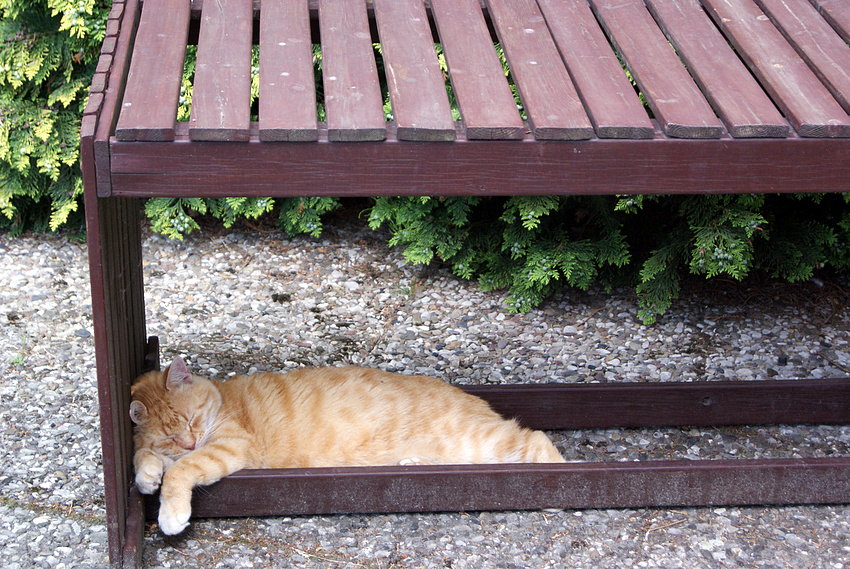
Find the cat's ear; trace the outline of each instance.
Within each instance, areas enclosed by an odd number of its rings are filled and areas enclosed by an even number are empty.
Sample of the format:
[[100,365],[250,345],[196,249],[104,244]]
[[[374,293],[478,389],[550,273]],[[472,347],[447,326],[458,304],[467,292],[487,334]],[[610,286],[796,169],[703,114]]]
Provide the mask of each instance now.
[[178,356],[172,362],[167,371],[166,382],[166,388],[170,391],[183,385],[190,384],[193,382],[192,376],[182,358]]
[[131,402],[130,409],[130,415],[132,422],[138,425],[141,425],[147,417],[148,413],[147,409],[141,401],[135,400]]

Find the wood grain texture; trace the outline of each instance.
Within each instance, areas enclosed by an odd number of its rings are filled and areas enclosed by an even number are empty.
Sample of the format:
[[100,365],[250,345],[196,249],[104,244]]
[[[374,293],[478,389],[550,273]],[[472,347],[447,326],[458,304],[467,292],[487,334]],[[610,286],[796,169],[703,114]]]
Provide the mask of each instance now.
[[702,9],[698,0],[646,0],[647,6],[676,50],[678,54],[732,136],[737,137],[783,137],[789,135],[790,127],[768,96],[764,92]]
[[457,136],[443,76],[439,63],[425,7],[421,0],[374,0],[373,4],[380,38],[388,88],[391,99],[393,117],[397,125],[397,135],[400,140],[453,141]]
[[850,118],[820,81],[768,18],[751,0],[703,0],[704,7],[737,50],[800,136],[809,137],[850,137]]
[[253,19],[252,0],[217,0],[205,3],[202,15],[189,126],[190,139],[205,141],[244,141],[248,139],[251,99],[251,54]]
[[491,37],[478,0],[431,0],[431,6],[446,60],[454,94],[458,103],[467,139],[522,139],[525,134],[525,129]]
[[846,42],[850,43],[850,4],[844,0],[811,0],[812,3],[830,24]]
[[319,14],[322,44],[324,94],[329,138],[333,141],[371,141],[384,139],[386,135],[386,121],[365,3],[361,0],[319,0]]
[[790,423],[841,424],[850,416],[850,382],[842,378],[815,380],[736,382],[732,381],[668,382],[649,384],[564,384],[462,387],[466,391],[484,399],[498,412],[507,417],[517,418],[522,425],[535,429],[578,429],[624,427],[633,428],[675,426],[761,425]]
[[522,141],[472,141],[459,137],[453,144],[401,143],[390,129],[386,143],[340,144],[326,143],[327,135],[320,134],[319,144],[182,144],[180,135],[175,143],[113,143],[111,150],[114,191],[128,195],[180,196],[188,192],[199,197],[220,197],[224,195],[286,196],[453,195],[603,194],[728,192],[730,188],[745,188],[749,192],[847,192],[850,178],[850,140],[789,138],[785,139],[753,139],[685,140],[660,137],[650,140],[593,139],[589,141],[537,142],[530,136]]
[[142,10],[122,104],[115,135],[120,140],[147,140],[152,141],[173,140],[178,103],[183,72],[190,13],[190,0],[146,0]]
[[537,0],[541,9],[598,136],[602,138],[653,138],[655,130],[639,98],[585,0]]
[[783,35],[791,44],[846,111],[850,113],[850,47],[818,13],[816,9],[806,0],[756,0],[757,4],[771,19]]
[[640,0],[591,0],[592,5],[611,41],[623,59],[666,135],[679,138],[720,138],[723,129],[711,108],[643,4]]
[[93,141],[93,154],[95,162],[96,190],[99,197],[109,196],[111,185],[109,143],[110,138],[113,134],[119,115],[119,107],[124,92],[126,76],[129,70],[133,42],[140,13],[140,4],[138,0],[128,0],[124,2],[117,2],[113,5],[107,25],[107,37],[116,37],[113,53],[101,55],[100,62],[106,57],[111,57],[112,63],[103,72],[96,72],[93,81],[99,92],[103,92],[104,96],[101,111],[97,116],[97,123]]
[[540,10],[535,0],[488,0],[490,14],[534,135],[538,140],[578,140],[591,138],[593,129]]
[[[850,500],[850,457],[831,458],[738,460],[607,462],[552,464],[467,465],[266,470],[242,470],[193,495],[192,512],[199,517],[416,512],[564,509],[806,504],[841,504]],[[151,519],[157,513],[157,500],[149,496],[146,503]]]
[[318,137],[317,108],[312,53],[311,26],[308,6],[303,0],[263,0],[260,17],[259,83],[259,135],[261,141],[315,141]]

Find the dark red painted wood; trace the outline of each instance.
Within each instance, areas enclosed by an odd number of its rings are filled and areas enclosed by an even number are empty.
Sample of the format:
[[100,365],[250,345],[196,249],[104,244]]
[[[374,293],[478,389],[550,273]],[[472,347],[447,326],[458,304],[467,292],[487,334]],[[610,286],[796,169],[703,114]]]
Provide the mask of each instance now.
[[261,141],[314,141],[318,139],[317,106],[313,65],[310,16],[307,4],[299,0],[264,0],[260,20],[259,81],[259,136]]
[[466,137],[472,139],[521,139],[525,133],[525,129],[486,24],[483,13],[477,0],[431,0],[431,7],[437,26],[453,89],[466,130]]
[[192,140],[215,141],[247,141],[250,120],[251,60],[251,47],[253,23],[253,13],[251,0],[218,0],[214,3],[206,3],[202,15],[188,134]]
[[441,141],[453,141],[456,137],[455,126],[425,7],[421,0],[374,0],[374,9],[379,33],[388,88],[391,99],[393,117],[397,125],[397,137],[402,140]]
[[123,556],[122,560],[124,568],[132,568],[141,566],[144,542],[145,522],[145,506],[143,497],[133,485],[129,490],[127,520],[126,537],[123,549]]
[[146,0],[142,11],[115,135],[120,140],[146,140],[151,141],[174,140],[174,127],[183,72],[190,13],[190,0]]
[[837,424],[846,422],[850,416],[850,379],[841,379],[740,382],[717,381],[685,383],[565,384],[463,387],[465,391],[485,399],[504,416],[517,418],[522,424],[531,428],[543,430],[630,427],[751,425],[788,423]]
[[758,7],[750,0],[702,0],[706,10],[714,19],[718,26],[730,40],[744,60],[800,135],[807,137],[850,137],[850,118],[787,41]]
[[757,4],[771,19],[777,27],[821,80],[846,111],[850,112],[850,47],[818,13],[814,6],[806,0],[756,0]]
[[593,129],[544,19],[535,0],[488,0],[490,14],[503,49],[534,136],[539,140],[576,140],[589,139],[593,134]]
[[[119,115],[118,107],[123,96],[125,79],[128,71],[133,42],[140,9],[138,0],[129,0],[125,2],[115,2],[107,23],[107,37],[117,37],[114,51],[110,56],[113,62],[107,71],[94,75],[103,77],[103,91],[104,97],[93,141],[93,155],[95,162],[95,184],[97,195],[102,197],[109,195],[111,184],[109,148],[109,139],[112,135]],[[119,30],[126,30],[121,35],[117,36]]]
[[823,139],[750,139],[690,140],[659,138],[652,140],[594,140],[582,142],[537,142],[529,137],[523,141],[468,141],[461,137],[452,145],[395,141],[390,130],[388,142],[343,145],[321,141],[314,145],[255,143],[189,144],[180,140],[172,144],[112,143],[113,188],[117,196],[179,196],[188,193],[198,196],[253,195],[309,195],[350,196],[385,195],[471,195],[685,193],[728,192],[745,187],[749,192],[844,192],[850,189],[850,141]]
[[590,0],[592,5],[615,48],[619,52],[666,134],[671,137],[684,138],[720,138],[723,129],[719,121],[645,7],[641,0]]
[[[850,457],[818,459],[727,460],[503,465],[483,465],[257,470],[241,471],[193,494],[193,515],[200,517],[400,512],[518,510],[553,508],[565,509],[752,505],[779,505],[817,503],[837,504],[850,502]],[[156,507],[155,499],[148,499],[152,512]]]
[[811,0],[812,3],[830,24],[841,36],[845,41],[850,42],[850,4],[844,0]]
[[653,138],[655,130],[634,89],[585,0],[537,0],[587,111],[599,138]]
[[324,90],[329,138],[334,141],[352,141],[383,140],[386,135],[386,122],[365,4],[360,0],[319,0],[319,10],[322,44]]
[[698,0],[646,0],[646,4],[691,74],[733,137],[786,137],[790,131],[789,125],[740,60],[701,7]]

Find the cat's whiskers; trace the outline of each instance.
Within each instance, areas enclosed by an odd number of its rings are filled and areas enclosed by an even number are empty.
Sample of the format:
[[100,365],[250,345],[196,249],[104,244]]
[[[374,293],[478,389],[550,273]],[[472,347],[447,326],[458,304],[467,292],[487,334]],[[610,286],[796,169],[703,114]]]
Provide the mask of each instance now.
[[220,427],[230,419],[238,414],[242,411],[242,408],[236,408],[227,413],[218,413],[214,416],[210,418],[205,426],[204,431],[199,440],[197,441],[196,448],[206,445],[216,433]]

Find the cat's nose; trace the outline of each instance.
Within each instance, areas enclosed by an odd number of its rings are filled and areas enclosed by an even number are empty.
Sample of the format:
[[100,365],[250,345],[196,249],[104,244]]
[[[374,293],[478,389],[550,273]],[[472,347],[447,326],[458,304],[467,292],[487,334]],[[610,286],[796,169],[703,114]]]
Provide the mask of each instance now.
[[194,438],[190,437],[181,437],[176,441],[179,446],[184,449],[189,451],[194,450],[196,446],[196,442]]

